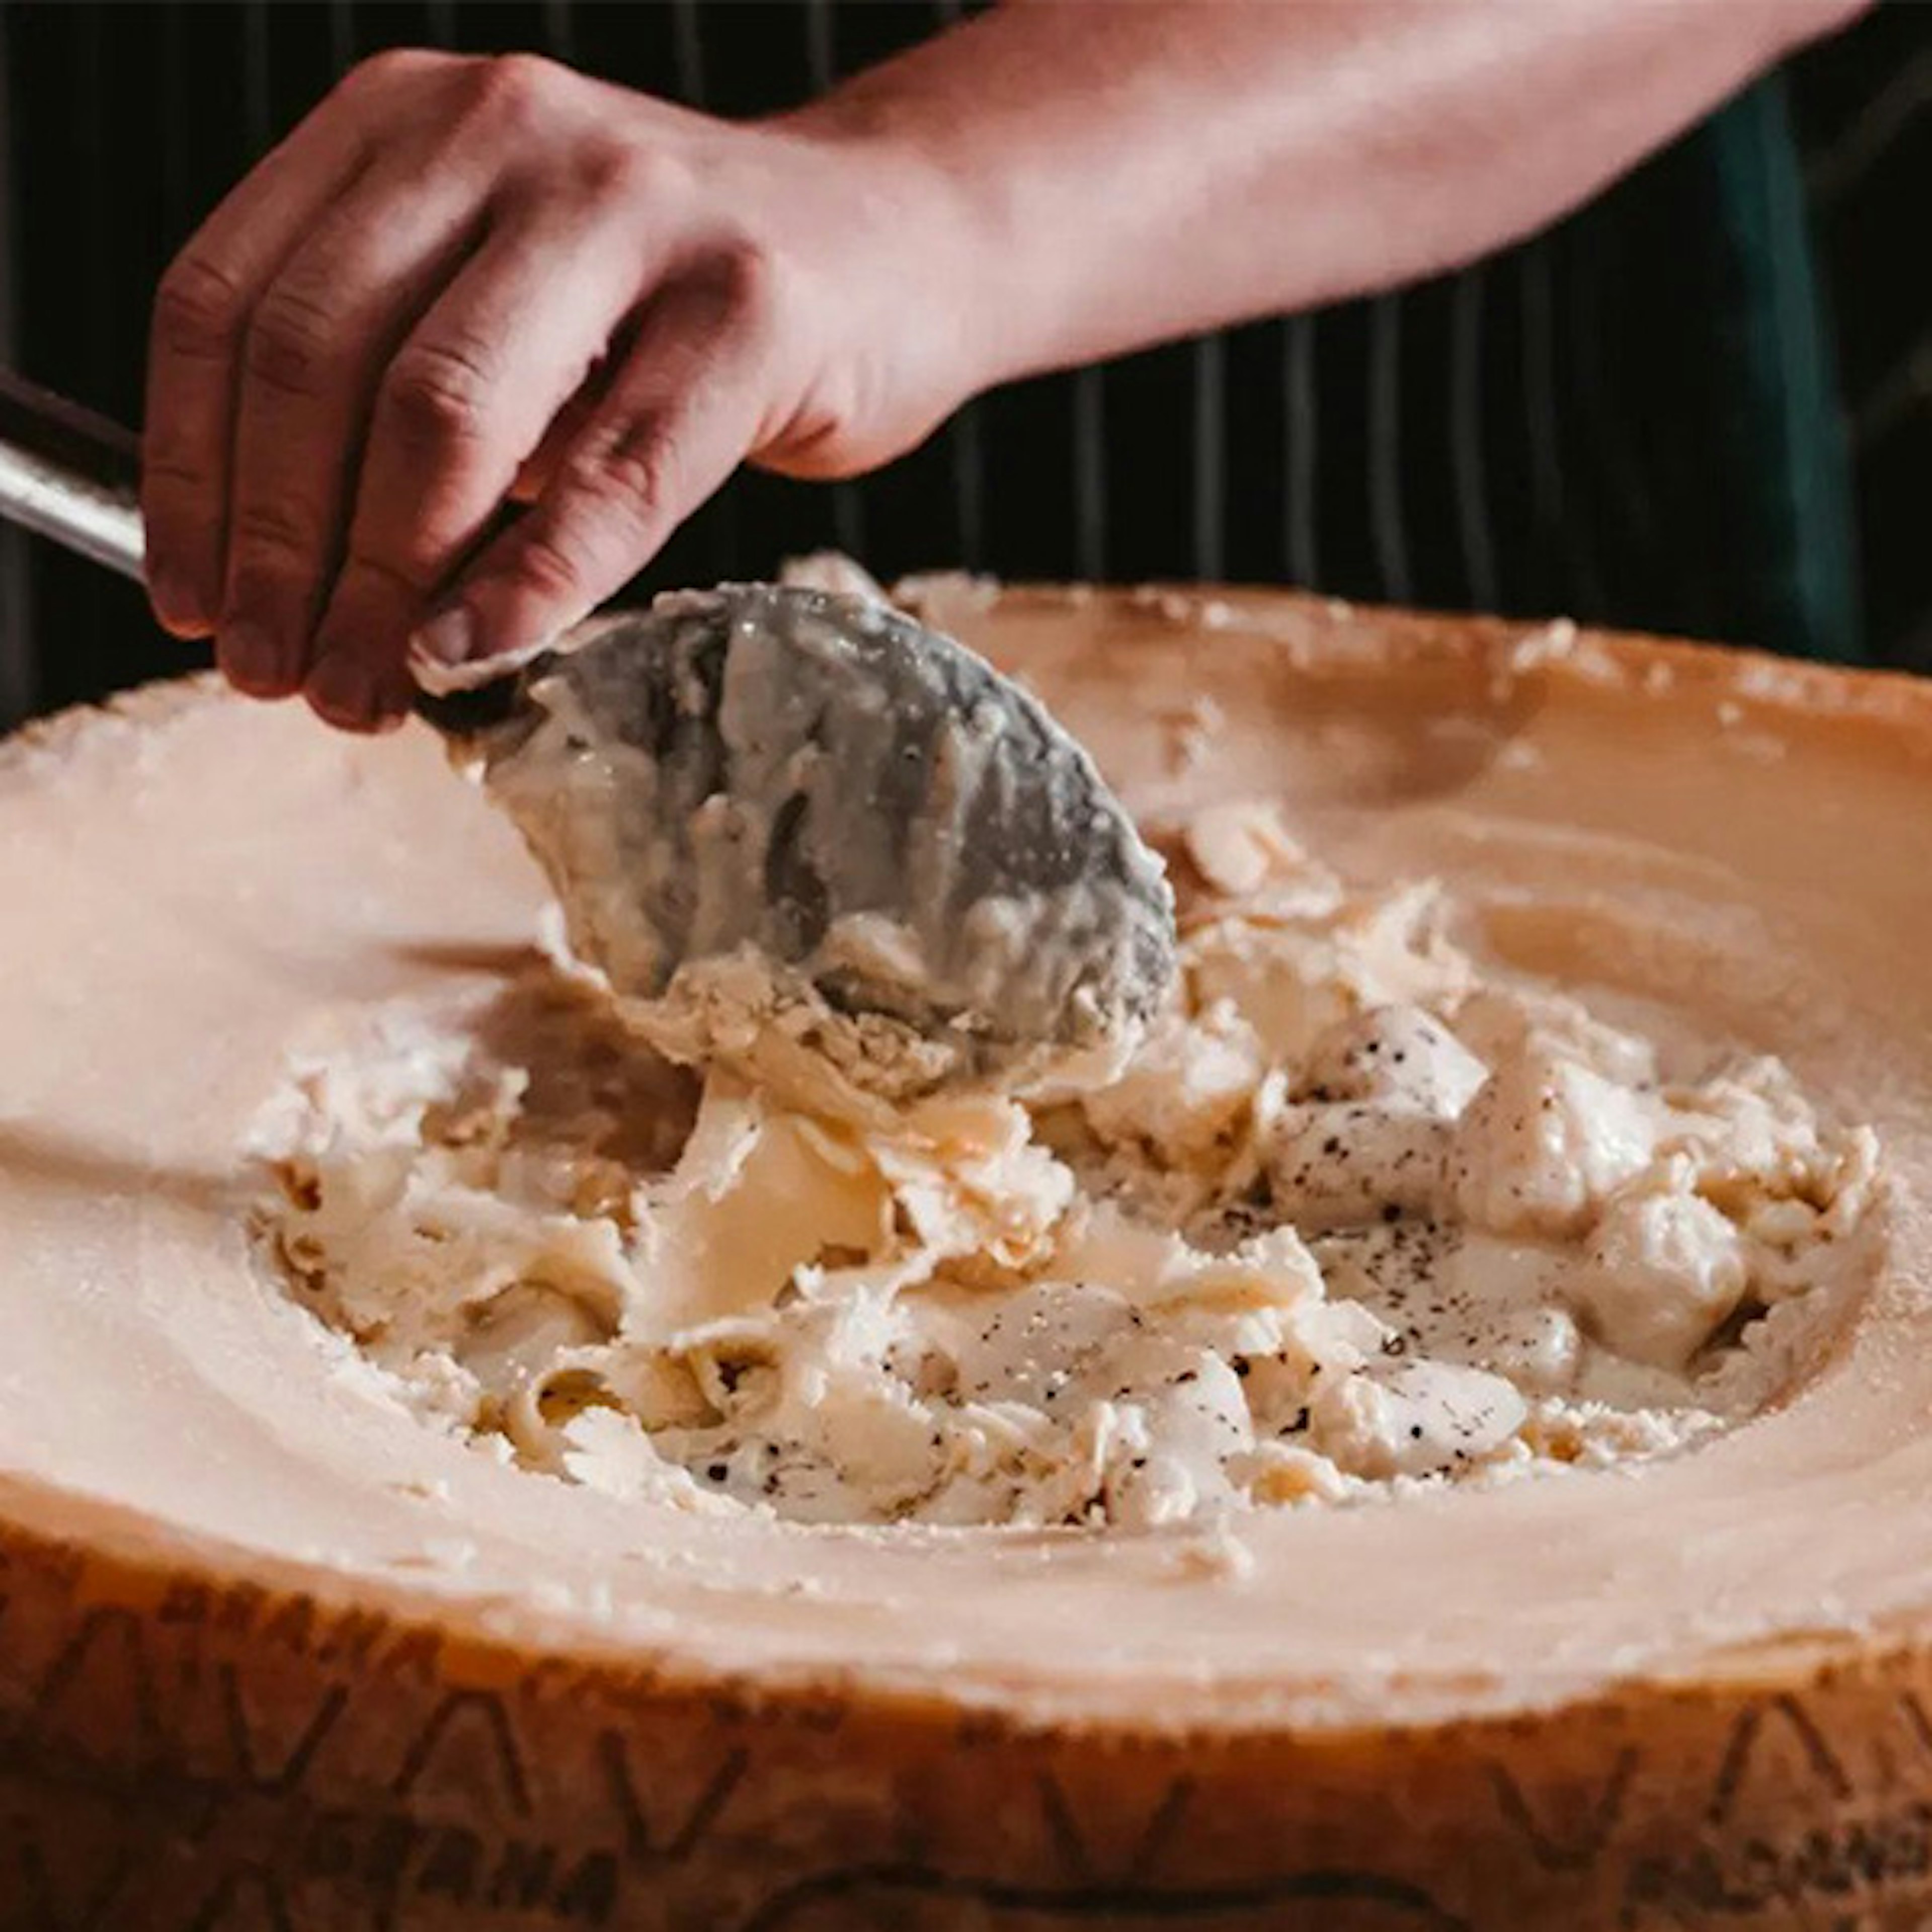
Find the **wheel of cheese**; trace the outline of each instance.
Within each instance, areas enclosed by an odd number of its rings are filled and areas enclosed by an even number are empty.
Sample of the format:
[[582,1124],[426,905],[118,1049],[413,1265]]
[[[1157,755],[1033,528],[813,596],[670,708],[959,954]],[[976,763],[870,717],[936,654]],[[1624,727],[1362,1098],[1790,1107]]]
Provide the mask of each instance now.
[[506,1466],[370,1396],[368,1378],[260,1274],[244,1228],[244,1136],[294,1038],[321,1012],[499,975],[524,956],[542,890],[514,838],[418,728],[367,743],[187,682],[34,729],[0,754],[0,1927],[493,1931],[583,1925],[693,1932],[1151,1926],[1398,1932],[1469,1928],[1916,1927],[1932,1922],[1932,1347],[1926,1172],[1932,1040],[1932,692],[1685,646],[1353,610],[1278,594],[1012,591],[932,584],[923,612],[1028,679],[1150,818],[1212,799],[1278,796],[1322,852],[1358,874],[1452,878],[1499,953],[1580,986],[1637,991],[1787,1060],[1822,1106],[1877,1126],[1886,1154],[1882,1264],[1855,1317],[1792,1399],[1703,1448],[1640,1466],[1342,1508],[1256,1512],[1238,1535],[828,1528],[643,1508]]

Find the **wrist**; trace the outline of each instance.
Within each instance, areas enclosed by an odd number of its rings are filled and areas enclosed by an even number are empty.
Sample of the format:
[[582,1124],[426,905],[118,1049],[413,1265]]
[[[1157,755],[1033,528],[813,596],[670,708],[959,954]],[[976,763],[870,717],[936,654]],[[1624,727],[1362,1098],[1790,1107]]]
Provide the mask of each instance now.
[[976,394],[1039,369],[1040,302],[1044,281],[1026,261],[1015,156],[988,149],[970,112],[955,113],[929,94],[906,94],[891,85],[890,70],[868,74],[766,124],[834,158],[854,182],[890,259],[881,268],[911,328],[922,328],[931,339],[956,406]]

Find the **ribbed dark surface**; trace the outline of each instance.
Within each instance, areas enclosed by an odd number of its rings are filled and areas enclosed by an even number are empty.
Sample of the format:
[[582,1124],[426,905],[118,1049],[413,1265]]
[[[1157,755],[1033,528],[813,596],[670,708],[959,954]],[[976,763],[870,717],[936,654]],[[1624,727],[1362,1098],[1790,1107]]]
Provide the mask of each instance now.
[[1854,33],[1807,55],[1798,100],[1810,202],[1834,307],[1860,500],[1861,539],[1869,628],[1876,652],[1887,661],[1932,670],[1932,550],[1927,540],[1932,499],[1932,269],[1928,265],[1928,231],[1932,220],[1932,8],[1919,0],[1896,0],[1868,17]]
[[[26,714],[35,693],[27,640],[32,630],[28,601],[28,542],[21,532],[0,526],[0,724]],[[13,142],[0,137],[0,362],[11,365],[16,358],[13,226]],[[4,10],[0,10],[0,116],[4,116],[10,94],[7,23]]]
[[[1307,584],[1340,595],[1602,619],[1719,636],[1768,637],[1777,623],[1737,570],[1690,562],[1736,547],[1697,458],[1699,398],[1672,390],[1678,317],[1616,279],[1625,256],[1655,245],[1668,158],[1596,211],[1462,276],[1372,302],[1244,328],[988,395],[890,470],[830,489],[744,474],[682,531],[643,580],[652,584],[766,574],[783,555],[836,543],[884,573],[957,562],[1012,577],[1209,577]],[[0,195],[12,218],[13,356],[34,376],[131,421],[137,416],[146,304],[159,269],[226,185],[353,60],[394,43],[547,51],[609,77],[731,115],[771,109],[933,30],[962,10],[944,0],[632,4],[57,5],[0,4],[0,56],[9,77]],[[1922,267],[1932,15],[1889,8],[1802,64],[1798,98],[1843,338],[1861,468],[1866,597],[1879,655],[1932,660],[1922,524],[1932,430]],[[0,709],[44,709],[180,667],[185,654],[152,632],[133,592],[38,545],[26,580],[0,556]],[[1684,266],[1693,304],[1702,266]]]

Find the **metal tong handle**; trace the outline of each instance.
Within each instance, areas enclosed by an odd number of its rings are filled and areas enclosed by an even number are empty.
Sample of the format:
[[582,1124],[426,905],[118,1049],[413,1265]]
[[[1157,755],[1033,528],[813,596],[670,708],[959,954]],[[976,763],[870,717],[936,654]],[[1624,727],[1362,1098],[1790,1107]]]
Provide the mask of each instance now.
[[0,368],[0,518],[23,526],[138,582],[144,578],[145,534],[138,500],[140,447],[133,434],[94,412]]

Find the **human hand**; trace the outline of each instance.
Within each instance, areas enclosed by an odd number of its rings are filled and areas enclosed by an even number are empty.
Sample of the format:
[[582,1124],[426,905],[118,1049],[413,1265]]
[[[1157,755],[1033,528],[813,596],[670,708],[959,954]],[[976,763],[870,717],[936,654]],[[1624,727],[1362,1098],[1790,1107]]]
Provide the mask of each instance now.
[[408,660],[472,663],[535,646],[615,591],[742,459],[798,476],[856,474],[911,447],[984,379],[974,359],[966,206],[943,171],[886,136],[791,120],[735,126],[593,80],[532,56],[478,59],[403,52],[363,64],[228,196],[166,272],[154,306],[144,458],[150,584],[157,614],[178,635],[214,635],[220,668],[238,688],[265,698],[302,692],[323,718],[350,729],[376,729],[404,716],[412,692]]

